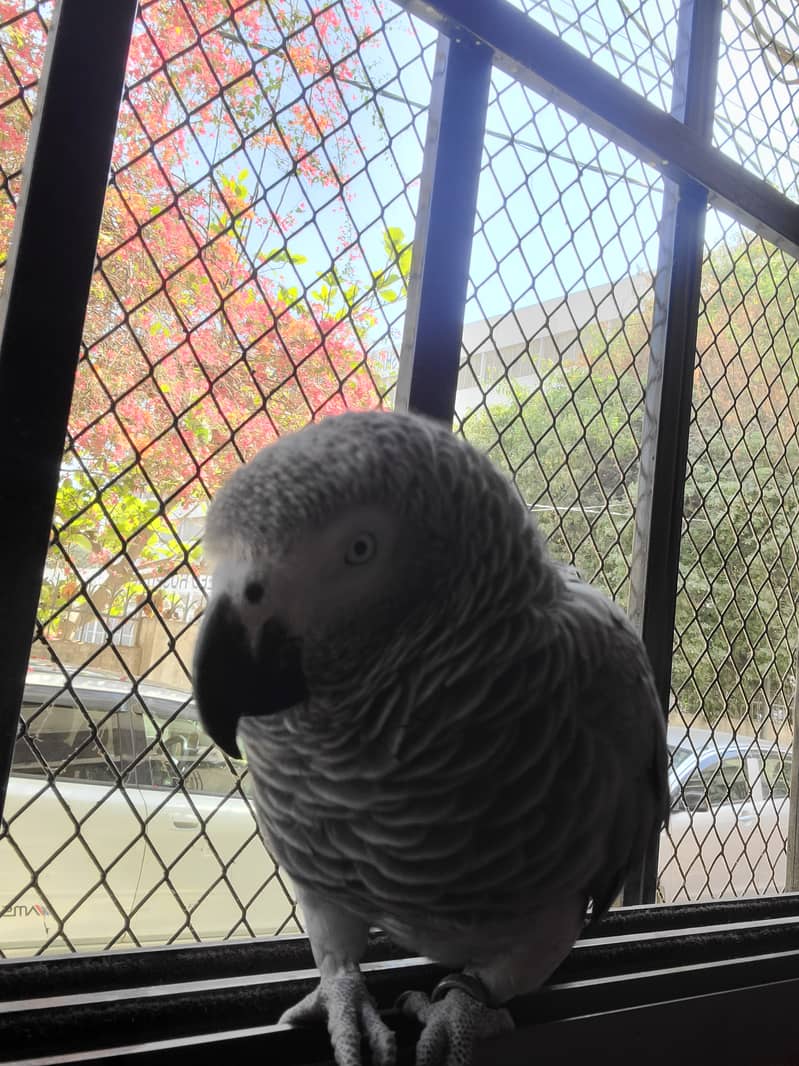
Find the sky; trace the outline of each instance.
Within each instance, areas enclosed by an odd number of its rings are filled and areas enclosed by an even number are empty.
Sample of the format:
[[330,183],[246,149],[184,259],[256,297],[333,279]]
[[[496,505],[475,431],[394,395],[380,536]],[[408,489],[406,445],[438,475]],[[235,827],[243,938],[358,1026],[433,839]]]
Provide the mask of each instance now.
[[[465,320],[472,321],[507,313],[512,306],[539,303],[569,292],[655,269],[658,250],[657,227],[664,183],[657,172],[496,70],[493,77],[478,203],[479,221],[472,251],[470,296]],[[296,268],[299,282],[311,281],[335,244],[335,233],[344,243],[358,231],[365,260],[359,276],[363,285],[384,262],[382,231],[387,225],[399,227],[409,239],[412,235],[436,34],[423,23],[403,16],[388,22],[383,38],[363,54],[370,80],[379,87],[380,119],[374,105],[355,115],[355,129],[372,158],[366,171],[352,182],[346,201],[331,199],[328,189],[297,188],[297,199],[319,212],[317,223],[291,238],[292,249],[308,259]],[[668,108],[671,94],[671,64],[676,42],[676,3],[660,0],[629,5],[620,0],[516,0],[542,23],[657,106]],[[774,79],[752,37],[742,37],[729,8],[725,12],[714,140],[725,152],[746,162],[791,195],[795,194],[796,148],[794,109],[796,86]],[[729,221],[711,211],[706,236],[711,245],[721,238]],[[774,23],[771,29],[799,46],[799,33]],[[349,106],[366,98],[356,87],[350,87]],[[388,0],[381,6],[389,17],[398,10]]]

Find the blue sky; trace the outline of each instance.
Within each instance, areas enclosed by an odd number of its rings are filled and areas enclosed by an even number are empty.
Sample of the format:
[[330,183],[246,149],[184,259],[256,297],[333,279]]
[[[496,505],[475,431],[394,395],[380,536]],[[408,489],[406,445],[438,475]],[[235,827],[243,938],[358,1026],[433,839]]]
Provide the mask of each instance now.
[[[509,310],[655,269],[658,251],[657,226],[664,184],[658,173],[557,108],[494,71],[478,205],[479,222],[473,248],[467,322],[503,314]],[[385,266],[384,231],[390,225],[412,238],[436,35],[425,23],[411,19],[385,0],[383,31],[351,66],[352,82],[339,86],[368,161],[349,168],[356,171],[343,196],[334,188],[317,186],[289,173],[280,180],[280,165],[260,161],[260,180],[269,188],[268,207],[294,213],[294,227],[284,234],[290,252],[306,261],[278,268],[288,285],[310,286],[356,237],[362,258],[351,264],[352,278],[363,290],[371,283],[371,273]],[[515,0],[548,28],[661,108],[669,106],[677,4],[654,0],[632,5],[612,0]],[[775,80],[728,15],[724,16],[725,47],[720,65],[716,141],[727,152],[750,163],[779,185],[799,141],[790,137],[796,87]],[[375,332],[392,328],[396,342],[401,327],[402,301],[384,308],[386,317]],[[711,245],[721,237],[726,220],[710,213],[707,236]],[[224,164],[226,173],[255,169],[243,153]],[[380,90],[375,98],[361,87],[370,82]],[[276,232],[266,247],[279,246],[282,237]],[[253,185],[257,175],[249,172],[243,183]]]

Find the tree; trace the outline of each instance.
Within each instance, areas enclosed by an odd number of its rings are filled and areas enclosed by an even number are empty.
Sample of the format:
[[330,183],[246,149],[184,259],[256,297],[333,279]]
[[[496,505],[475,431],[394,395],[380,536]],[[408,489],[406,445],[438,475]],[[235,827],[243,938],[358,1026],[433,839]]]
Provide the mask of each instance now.
[[[196,570],[200,556],[195,534],[187,541],[183,530],[231,469],[280,434],[345,408],[380,404],[388,385],[368,363],[382,307],[404,296],[411,249],[400,228],[384,226],[382,262],[364,272],[364,253],[357,241],[311,266],[306,246],[318,212],[337,199],[368,148],[354,134],[341,87],[359,73],[375,37],[377,11],[356,2],[316,10],[303,0],[158,0],[142,6],[130,49],[126,95],[122,105],[69,426],[69,437],[55,510],[54,537],[41,600],[40,622],[50,635],[70,635],[64,623],[90,600],[99,616],[116,624],[140,609],[169,617],[182,607],[166,580],[182,567]],[[1,7],[15,67],[6,89],[35,84],[42,57],[44,29],[7,0]],[[3,169],[10,175],[19,173],[31,116],[21,102],[0,112]],[[10,211],[0,220],[0,251],[8,244]],[[366,109],[375,110],[374,96],[362,93]]]
[[[713,249],[704,268],[685,503],[672,684],[682,713],[714,722],[723,715],[734,723],[751,716],[758,702],[767,708],[791,706],[796,681],[797,605],[799,601],[799,440],[799,375],[797,365],[799,270],[790,258],[757,238],[735,231]],[[636,501],[643,392],[648,360],[648,326],[652,313],[651,298],[611,333],[592,325],[580,335],[581,358],[568,365],[536,366],[542,380],[537,390],[522,390],[509,381],[463,421],[463,433],[513,476],[523,498],[534,511],[557,556],[576,564],[586,578],[599,581],[620,601],[625,603],[633,546],[633,509]]]
[[633,533],[633,512],[638,465],[638,449],[642,420],[642,377],[645,373],[648,337],[645,307],[633,312],[622,325],[607,329],[595,323],[582,330],[579,339],[580,358],[567,365],[537,363],[541,386],[531,391],[509,382],[504,400],[482,405],[464,419],[463,434],[513,477],[525,502],[531,507],[555,554],[565,561],[573,562],[587,579],[601,581],[613,597],[626,601]]
[[768,709],[791,706],[796,681],[795,658],[797,643],[796,604],[799,597],[799,506],[795,486],[799,465],[799,447],[796,436],[799,396],[795,350],[799,331],[796,309],[799,292],[799,273],[792,259],[759,239],[735,230],[712,253],[703,275],[703,309],[699,324],[694,395],[694,420],[690,440],[679,597],[673,685],[685,713],[702,713],[711,722],[726,714],[734,723],[751,714],[758,702]]

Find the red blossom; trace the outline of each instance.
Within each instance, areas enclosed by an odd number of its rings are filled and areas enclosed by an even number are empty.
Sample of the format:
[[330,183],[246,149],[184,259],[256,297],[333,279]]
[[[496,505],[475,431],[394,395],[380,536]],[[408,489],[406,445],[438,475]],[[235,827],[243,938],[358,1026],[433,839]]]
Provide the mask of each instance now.
[[[351,407],[376,407],[381,397],[366,364],[363,339],[375,320],[366,302],[342,297],[347,282],[325,303],[309,294],[318,282],[294,269],[301,257],[275,258],[307,221],[315,188],[335,190],[364,164],[347,130],[348,113],[335,76],[352,74],[347,61],[371,29],[359,0],[312,9],[304,0],[156,0],[142,3],[129,53],[126,94],[121,107],[91,291],[69,425],[70,440],[57,507],[61,547],[96,542],[76,571],[84,582],[98,567],[109,566],[128,582],[137,580],[131,568],[151,576],[168,573],[176,565],[166,515],[184,514],[205,501],[232,469],[280,434]],[[38,14],[23,12],[22,0],[0,0],[0,21],[12,23],[0,71],[0,167],[12,179],[0,196],[0,263],[5,257],[46,36]],[[59,587],[59,597],[73,595],[81,588],[72,576]],[[295,183],[295,199],[284,204],[281,190],[289,179]]]

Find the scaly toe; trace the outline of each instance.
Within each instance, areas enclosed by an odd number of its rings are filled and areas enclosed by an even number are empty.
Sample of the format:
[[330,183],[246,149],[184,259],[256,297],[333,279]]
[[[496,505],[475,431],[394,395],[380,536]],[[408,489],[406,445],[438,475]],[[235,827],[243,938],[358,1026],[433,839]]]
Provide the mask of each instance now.
[[295,1025],[313,1024],[326,1021],[337,1066],[362,1066],[361,1046],[362,1038],[369,1044],[372,1066],[394,1066],[396,1055],[395,1034],[386,1026],[367,991],[361,974],[356,971],[340,973],[322,979],[317,989],[283,1014],[280,1022]]
[[451,988],[443,999],[433,1003],[421,992],[406,993],[398,1002],[403,1012],[416,1018],[424,1027],[416,1048],[416,1066],[470,1066],[475,1042],[513,1029],[513,1022],[508,1010],[489,1008],[458,988]]

